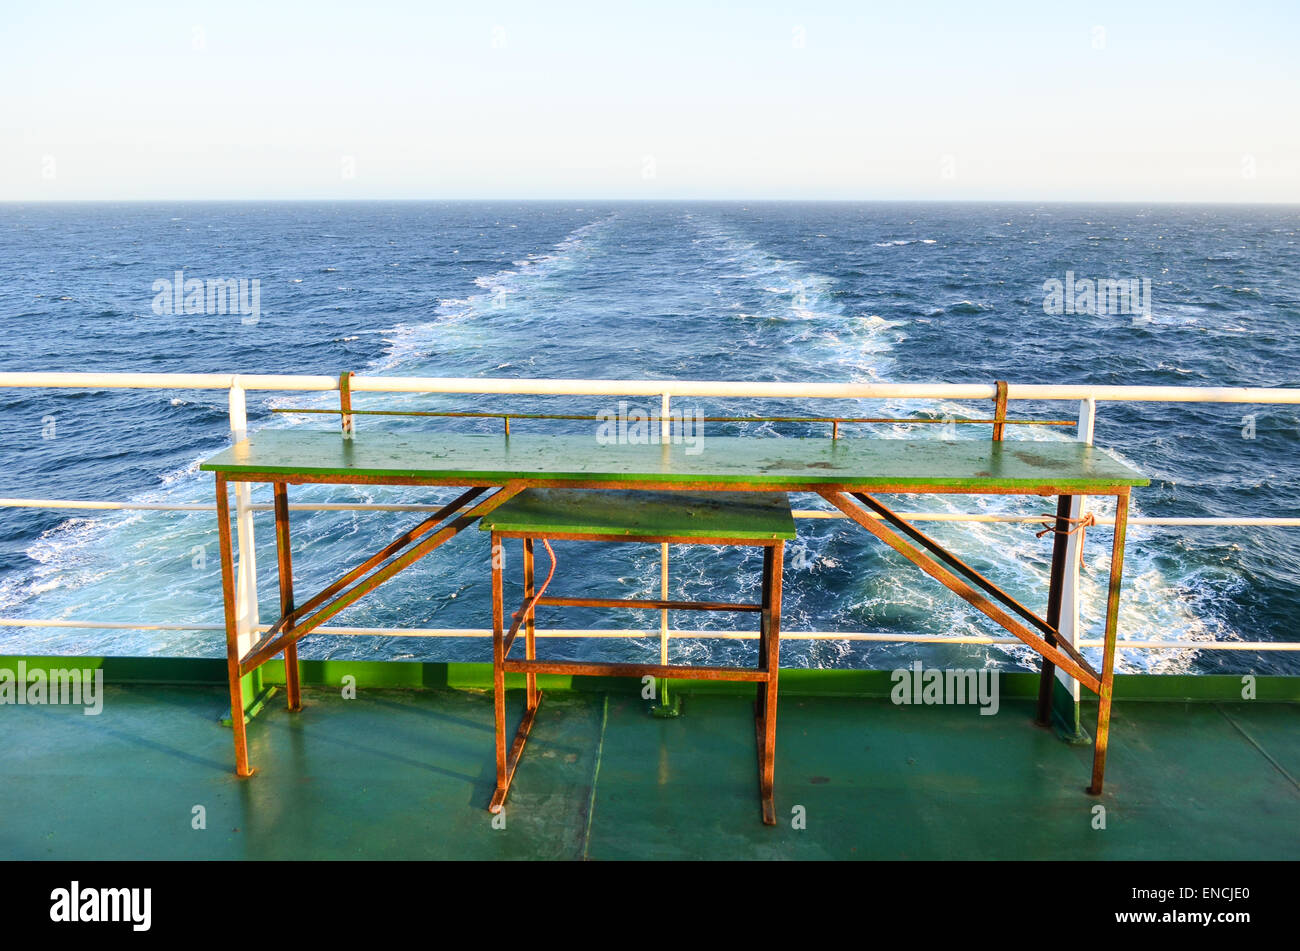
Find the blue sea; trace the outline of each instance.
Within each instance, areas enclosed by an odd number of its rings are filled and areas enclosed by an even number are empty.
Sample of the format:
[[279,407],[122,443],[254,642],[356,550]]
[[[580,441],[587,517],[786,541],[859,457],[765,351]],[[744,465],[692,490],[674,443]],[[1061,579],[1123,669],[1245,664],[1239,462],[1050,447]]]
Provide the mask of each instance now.
[[[359,203],[0,204],[0,311],[11,331],[0,343],[2,371],[132,371],[751,380],[1300,386],[1300,210],[1294,207],[886,203],[365,202]],[[212,513],[77,512],[0,508],[0,616],[213,625],[222,619],[215,523]],[[210,503],[213,481],[196,466],[229,442],[224,391],[71,391],[6,389],[0,496]],[[1100,404],[1095,441],[1152,477],[1134,496],[1133,516],[1296,516],[1300,467],[1300,406]],[[1120,636],[1133,640],[1297,640],[1300,529],[1132,527],[1129,534]],[[805,519],[788,551],[783,629],[944,634],[1002,633],[988,621],[848,522]],[[333,622],[367,626],[484,628],[490,622],[487,543],[480,532],[466,532]],[[401,513],[294,513],[296,589],[304,597],[421,517]],[[1032,606],[1044,602],[1050,542],[1029,525],[930,523],[925,528]],[[0,653],[221,656],[219,632],[0,628]],[[916,659],[1029,670],[1031,655],[1017,648],[790,640],[783,644],[783,666],[894,667]],[[561,543],[554,592],[654,598],[659,590],[658,546],[585,547]],[[987,416],[989,403],[897,401],[812,403],[678,399],[674,408],[714,415]],[[672,551],[672,598],[747,599],[757,594],[757,555],[694,547]],[[188,278],[260,281],[260,316],[154,313],[155,283],[179,272]],[[1067,277],[1149,279],[1150,314],[1045,314],[1044,282]],[[490,660],[486,639],[311,637],[306,657]],[[1295,653],[1190,650],[1120,652],[1121,671],[1300,673]],[[617,399],[359,395],[357,407],[599,414],[617,410]],[[335,406],[331,394],[249,393],[250,427],[334,428],[333,417],[270,411]],[[1101,526],[1087,532],[1083,582],[1087,636],[1099,637],[1111,533]],[[538,618],[543,628],[658,627],[655,612],[549,609]],[[656,638],[545,641],[551,657],[657,658]],[[896,499],[904,511],[1041,513],[1048,501],[957,497]],[[427,502],[449,497],[445,490],[295,488],[291,501]],[[752,656],[754,641],[675,640],[673,660],[723,662]],[[500,432],[499,421],[358,417],[358,428]],[[262,618],[277,615],[271,516],[257,516]],[[828,435],[825,425],[706,423],[705,435]],[[844,438],[940,438],[941,426],[882,424],[845,427]],[[674,627],[745,630],[752,616],[675,614]],[[1077,404],[1013,404],[1013,417],[1074,418]],[[593,422],[517,422],[515,431],[592,432]],[[1073,429],[1018,427],[1010,439],[1072,439]],[[988,439],[988,427],[962,426],[955,438]]]

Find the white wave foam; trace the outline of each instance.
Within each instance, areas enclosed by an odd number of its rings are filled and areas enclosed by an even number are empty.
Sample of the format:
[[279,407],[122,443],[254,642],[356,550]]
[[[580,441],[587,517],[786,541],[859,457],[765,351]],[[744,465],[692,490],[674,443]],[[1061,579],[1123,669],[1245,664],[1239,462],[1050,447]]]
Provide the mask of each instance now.
[[[1221,566],[1212,574],[1192,565],[1172,576],[1162,566],[1168,558],[1162,547],[1145,543],[1147,530],[1130,527],[1125,552],[1125,577],[1119,625],[1120,640],[1154,641],[1232,639],[1238,638],[1211,608],[1227,601],[1244,582]],[[919,526],[1031,607],[1045,602],[1050,570],[1050,540],[1034,538],[1039,527],[1023,523],[931,523]],[[909,612],[922,611],[932,615],[931,632],[969,635],[1006,633],[955,597],[932,600],[926,586],[942,594],[904,562],[899,569],[907,579],[892,590],[898,606]],[[1102,637],[1109,576],[1111,529],[1094,527],[1085,534],[1085,552],[1080,580],[1081,626],[1085,640]],[[909,496],[908,510],[952,514],[971,512],[994,515],[1047,515],[1052,506],[1039,498],[982,496]],[[1120,671],[1171,674],[1192,671],[1197,650],[1120,650],[1115,666]],[[985,426],[871,426],[871,435],[883,438],[932,438],[987,439]],[[891,401],[884,415],[901,417],[921,411],[929,418],[963,418],[970,415],[971,406],[956,402]],[[1002,654],[1027,667],[1037,667],[1038,657],[1029,647],[1010,645],[988,651],[992,655]],[[1037,427],[1033,435],[1008,432],[1008,440],[1070,440],[1064,433]],[[1114,515],[1114,500],[1091,497],[1087,509],[1099,515]],[[1130,518],[1141,516],[1140,496],[1130,500]],[[1084,652],[1091,662],[1100,666],[1100,650],[1091,648]],[[1122,462],[1138,468],[1120,452],[1108,450]]]

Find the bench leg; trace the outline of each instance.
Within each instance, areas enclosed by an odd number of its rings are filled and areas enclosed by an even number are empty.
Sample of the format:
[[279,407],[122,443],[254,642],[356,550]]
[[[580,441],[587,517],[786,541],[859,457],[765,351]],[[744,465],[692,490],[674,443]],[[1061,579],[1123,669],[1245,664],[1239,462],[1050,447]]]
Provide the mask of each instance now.
[[[276,533],[281,616],[285,617],[294,611],[294,603],[287,492],[287,483],[277,482],[273,484]],[[297,646],[295,641],[285,648],[284,657],[287,703],[290,712],[299,712],[302,708],[301,702]]]
[[[524,588],[525,605],[531,601],[535,593],[534,542],[533,538],[525,538],[523,542]],[[524,620],[526,659],[536,660],[535,629],[535,607],[530,607]],[[535,711],[538,701],[535,673],[527,672],[526,677],[527,696],[526,707],[528,711]]]
[[[489,804],[489,813],[501,813],[543,694],[536,689],[536,675],[528,672],[528,697],[525,712],[508,753],[506,747],[504,648],[505,625],[504,620],[503,574],[504,548],[499,534],[491,533],[493,619],[493,654],[496,773],[496,786]],[[525,584],[529,598],[532,594],[532,539],[525,541]],[[527,619],[526,635],[529,659],[535,659],[532,614],[531,610]]]
[[[508,754],[505,758],[504,783],[499,777],[497,789],[494,793],[488,810],[495,814],[501,811],[506,800],[544,693],[539,691],[534,706],[526,709],[514,737]],[[504,735],[500,732],[498,750],[504,750]]]
[[1092,779],[1088,792],[1093,795],[1102,795],[1113,689],[1113,678],[1123,559],[1129,500],[1128,493],[1122,493],[1117,498],[1106,620],[1104,653],[1100,681],[1098,714],[1095,739]]
[[784,542],[764,548],[763,609],[760,615],[760,646],[759,667],[767,673],[767,679],[758,686],[759,695],[756,705],[756,736],[759,755],[759,786],[762,820],[765,825],[776,825],[774,798],[774,776],[779,656],[779,621],[781,609],[781,589]]

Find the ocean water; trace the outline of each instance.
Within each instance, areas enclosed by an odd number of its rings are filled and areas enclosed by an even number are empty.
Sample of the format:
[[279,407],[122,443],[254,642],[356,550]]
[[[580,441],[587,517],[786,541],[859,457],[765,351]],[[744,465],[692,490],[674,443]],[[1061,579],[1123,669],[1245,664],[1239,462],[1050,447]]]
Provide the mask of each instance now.
[[[836,203],[403,203],[0,204],[0,369],[297,373],[820,381],[979,382],[1300,386],[1300,210],[1293,207]],[[210,624],[222,617],[215,526],[211,513],[93,513],[0,508],[0,616]],[[213,483],[196,465],[229,442],[224,392],[6,390],[1,496],[208,503]],[[1133,516],[1298,515],[1300,412],[1294,407],[1102,403],[1096,442],[1151,475],[1152,487],[1135,492]],[[1300,529],[1131,527],[1120,636],[1132,639],[1297,640]],[[785,630],[1000,633],[991,623],[850,523],[808,519],[787,552]],[[490,621],[486,538],[468,531],[350,609],[335,624],[484,628]],[[302,597],[418,519],[417,515],[295,512],[295,586]],[[1028,525],[928,523],[928,530],[1032,606],[1044,603],[1050,542]],[[224,651],[220,633],[0,628],[0,652],[218,656]],[[786,641],[785,666],[890,667],[916,660],[1028,669],[1031,655],[1018,648]],[[555,593],[657,596],[658,547],[560,545]],[[981,403],[676,400],[675,408],[712,415],[846,414],[926,418],[988,415]],[[751,598],[758,589],[756,554],[692,547],[673,551],[673,598]],[[154,281],[185,277],[259,280],[261,317],[253,324],[231,314],[156,315]],[[1150,314],[1045,314],[1044,281],[1074,277],[1150,279]],[[487,640],[317,636],[305,642],[305,657],[488,660]],[[1275,651],[1127,651],[1120,652],[1120,670],[1300,673],[1300,657]],[[617,399],[360,395],[358,408],[612,413]],[[250,426],[332,428],[330,418],[270,410],[334,406],[327,394],[249,394]],[[1111,533],[1101,526],[1088,531],[1083,580],[1088,636],[1099,635]],[[1044,499],[930,498],[896,499],[901,511],[1047,512]],[[657,639],[546,641],[553,657],[657,658]],[[538,619],[545,627],[658,627],[654,612],[550,609]],[[316,487],[292,490],[291,501],[436,501],[447,491]],[[753,641],[674,641],[673,660],[725,662],[752,656]],[[257,517],[262,617],[276,616],[273,533],[267,515]],[[499,432],[498,421],[358,418],[358,427]],[[826,426],[760,423],[706,425],[709,434],[825,435]],[[941,438],[941,427],[888,424],[845,428],[845,437]],[[673,626],[746,630],[750,616],[675,614]],[[1013,405],[1013,415],[1072,419],[1075,404]],[[1067,439],[1073,430],[1019,427],[1010,439]],[[594,423],[515,423],[521,429],[591,433]],[[988,427],[956,427],[956,438],[988,439]],[[508,596],[519,595],[514,552]]]

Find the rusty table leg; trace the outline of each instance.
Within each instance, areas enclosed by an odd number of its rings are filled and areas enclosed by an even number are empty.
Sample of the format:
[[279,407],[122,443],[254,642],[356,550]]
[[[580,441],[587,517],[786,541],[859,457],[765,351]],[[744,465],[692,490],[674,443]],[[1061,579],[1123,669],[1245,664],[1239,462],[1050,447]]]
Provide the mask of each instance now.
[[[1050,627],[1059,630],[1068,546],[1071,541],[1069,517],[1073,498],[1067,495],[1060,495],[1058,502],[1054,531],[1048,602],[1045,620]],[[1036,720],[1039,725],[1049,726],[1051,721],[1051,707],[1056,667],[1050,660],[1042,658]],[[1055,636],[1048,634],[1045,638],[1048,644],[1055,646],[1058,640]]]
[[[294,611],[292,567],[290,543],[287,483],[277,482],[273,484],[281,616],[286,617]],[[288,709],[292,712],[299,712],[302,708],[301,702],[297,646],[296,642],[287,645],[284,652],[285,677]]]
[[227,664],[231,709],[231,720],[234,737],[236,772],[241,777],[251,776],[254,770],[249,766],[241,680],[239,648],[236,619],[235,584],[228,490],[226,477],[216,475],[216,498],[226,636]]
[[757,704],[756,735],[759,757],[759,785],[762,820],[765,825],[776,825],[774,798],[774,772],[779,661],[779,626],[784,542],[764,548],[763,610],[760,615],[760,668],[766,672],[768,678],[759,685],[759,700]]
[[490,544],[493,623],[493,663],[495,746],[497,784],[488,809],[493,813],[500,812],[508,790],[508,778],[506,768],[505,726],[504,653],[504,617],[502,567],[504,552],[500,536],[493,531]]
[[1128,492],[1116,496],[1117,502],[1108,595],[1104,650],[1100,681],[1098,714],[1095,740],[1092,782],[1087,791],[1094,796],[1102,794],[1113,688],[1113,677],[1123,560],[1129,501]]

